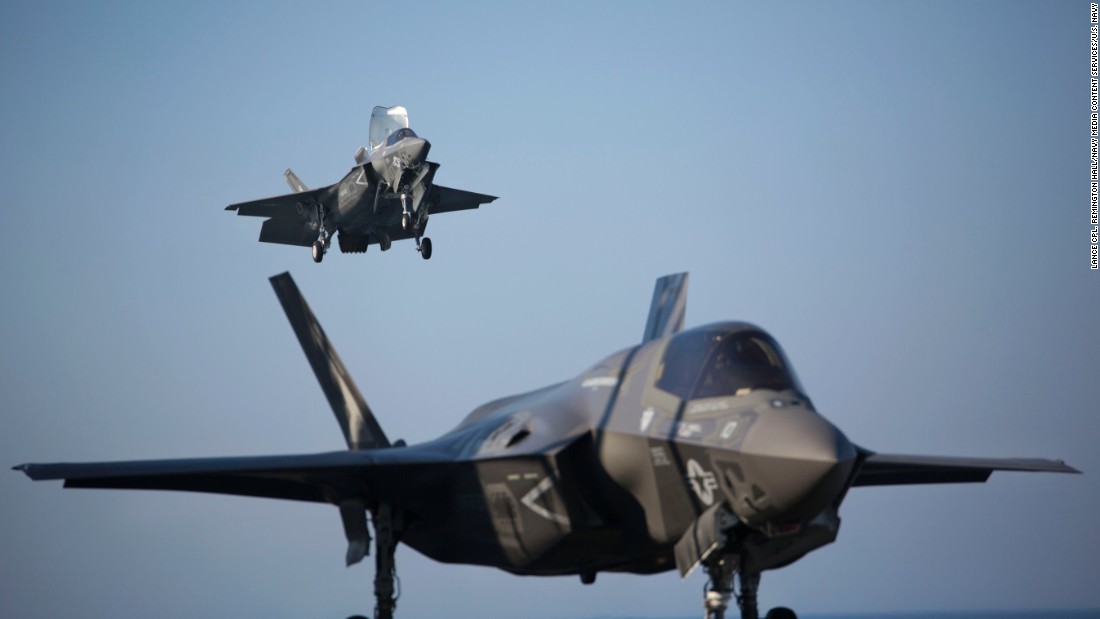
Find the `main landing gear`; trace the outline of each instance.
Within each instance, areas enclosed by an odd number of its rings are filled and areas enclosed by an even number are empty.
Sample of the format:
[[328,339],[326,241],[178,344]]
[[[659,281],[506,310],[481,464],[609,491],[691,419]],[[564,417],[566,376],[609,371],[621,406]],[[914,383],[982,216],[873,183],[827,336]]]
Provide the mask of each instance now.
[[[741,619],[760,619],[757,604],[757,595],[760,579],[760,573],[745,569],[745,565],[740,565],[737,555],[723,555],[709,558],[704,565],[710,579],[706,587],[704,604],[705,612],[704,619],[726,619],[726,612],[730,598],[735,597]],[[770,609],[763,619],[797,619],[797,615],[790,609],[782,606]],[[734,594],[734,578],[735,573],[739,576],[740,594]]]
[[[373,523],[376,537],[374,541],[376,550],[375,557],[376,570],[373,585],[376,603],[373,619],[393,619],[400,593],[394,557],[402,526],[401,513],[393,510],[391,505],[383,503],[373,513]],[[352,518],[353,525],[348,531],[349,539],[348,566],[362,559],[372,542],[364,519],[357,522]],[[349,505],[353,513],[357,504],[361,510],[362,503]],[[360,615],[354,615],[347,619],[367,619]],[[347,530],[349,521],[345,515],[345,527]],[[362,518],[361,511],[358,518]]]
[[317,219],[319,227],[318,232],[318,239],[313,242],[312,247],[312,258],[315,263],[321,263],[326,252],[331,244],[331,234],[327,231],[324,220],[324,212],[322,207],[318,204],[317,209]]
[[430,259],[432,254],[432,246],[430,238],[426,237],[421,238],[420,233],[426,222],[425,208],[422,206],[420,210],[415,214],[411,212],[408,206],[410,196],[407,188],[399,195],[402,207],[402,213],[401,224],[404,231],[412,230],[416,245],[417,251],[421,253],[422,258],[426,260]]
[[394,511],[390,505],[383,503],[378,508],[374,516],[374,524],[376,536],[376,571],[374,581],[374,591],[376,599],[374,619],[393,619],[399,592],[395,561],[395,551],[401,527],[401,514]]

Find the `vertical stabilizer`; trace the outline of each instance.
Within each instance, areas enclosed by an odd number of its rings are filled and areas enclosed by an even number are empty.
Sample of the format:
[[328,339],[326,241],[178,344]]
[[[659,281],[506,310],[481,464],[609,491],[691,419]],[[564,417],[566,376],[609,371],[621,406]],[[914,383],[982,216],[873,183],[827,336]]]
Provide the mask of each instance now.
[[669,336],[678,332],[682,329],[686,310],[686,303],[688,279],[688,272],[668,275],[659,278],[656,283],[642,343]]
[[306,186],[289,167],[284,173],[284,178],[294,193],[299,193],[309,191]]
[[290,323],[343,431],[349,450],[389,447],[390,443],[344,366],[290,275],[284,273],[270,278],[271,283],[280,301]]

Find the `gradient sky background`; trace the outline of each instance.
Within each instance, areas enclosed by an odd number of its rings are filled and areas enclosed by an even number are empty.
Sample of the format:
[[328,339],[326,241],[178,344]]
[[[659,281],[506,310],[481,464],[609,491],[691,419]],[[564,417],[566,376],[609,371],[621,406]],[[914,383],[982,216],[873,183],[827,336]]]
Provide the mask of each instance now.
[[[316,452],[342,448],[342,437],[266,279],[289,268],[390,436],[416,442],[436,437],[481,402],[570,377],[608,353],[639,341],[656,276],[691,271],[687,324],[744,318],[777,336],[818,407],[856,443],[881,452],[1063,458],[1086,475],[997,474],[985,485],[856,489],[845,500],[839,541],[762,580],[761,607],[785,604],[801,612],[1100,607],[1100,389],[1100,272],[1088,269],[1088,4],[1020,2],[787,4],[681,3],[396,3],[6,2],[0,4],[0,156],[4,193],[0,216],[0,464]],[[5,617],[336,617],[371,612],[373,564],[343,568],[345,543],[337,511],[330,506],[180,493],[66,490],[0,471],[0,608]],[[435,257],[424,263],[409,242],[312,264],[308,249],[257,244],[260,220],[224,213],[225,204],[287,192],[280,173],[289,165],[310,186],[336,182],[349,167],[375,104],[407,106],[414,129],[431,141],[440,184],[501,196],[483,210],[432,217]],[[523,578],[484,568],[437,565],[405,547],[398,554],[402,619],[698,615],[705,577],[603,575],[589,588],[574,578]]]

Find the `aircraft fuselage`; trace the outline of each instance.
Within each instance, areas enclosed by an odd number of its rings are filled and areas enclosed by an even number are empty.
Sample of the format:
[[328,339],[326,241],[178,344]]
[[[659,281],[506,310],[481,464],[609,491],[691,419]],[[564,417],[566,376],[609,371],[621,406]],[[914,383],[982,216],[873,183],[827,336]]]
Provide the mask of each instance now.
[[[700,398],[682,397],[659,387],[675,388],[662,374],[685,371],[682,364],[694,364],[696,373],[683,382],[701,381],[708,370],[705,359],[668,359],[670,347],[687,338],[755,339],[770,345],[782,370],[789,370],[776,344],[762,330],[744,323],[719,323],[615,353],[570,381],[485,405],[474,412],[452,432],[430,443],[405,448],[448,451],[456,463],[453,479],[418,502],[414,496],[392,498],[408,508],[404,541],[437,561],[489,564],[521,574],[581,574],[602,571],[658,572],[676,567],[674,546],[704,513],[722,504],[740,520],[736,533],[760,570],[778,567],[833,539],[839,522],[835,512],[851,478],[857,453],[844,435],[816,412],[790,373],[771,389],[717,384],[710,391],[730,393]],[[423,492],[423,483],[409,481],[408,487]]]

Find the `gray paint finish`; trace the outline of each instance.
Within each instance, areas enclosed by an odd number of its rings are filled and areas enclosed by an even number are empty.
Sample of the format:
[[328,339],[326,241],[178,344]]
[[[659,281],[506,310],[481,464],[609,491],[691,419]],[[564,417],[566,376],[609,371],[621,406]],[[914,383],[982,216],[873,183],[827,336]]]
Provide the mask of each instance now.
[[[1061,461],[881,455],[859,447],[816,411],[777,342],[757,326],[740,322],[722,322],[680,331],[686,300],[687,273],[660,278],[655,289],[643,343],[610,355],[569,381],[488,403],[470,413],[456,428],[432,441],[411,446],[391,445],[288,273],[270,279],[347,439],[349,450],[322,454],[71,464],[26,464],[15,467],[35,480],[65,479],[65,487],[181,490],[329,503],[339,507],[349,545],[346,560],[353,564],[375,543],[377,616],[391,618],[395,605],[392,587],[394,549],[399,541],[441,562],[486,565],[525,575],[577,575],[588,584],[602,571],[646,574],[676,569],[684,576],[701,564],[710,577],[706,599],[707,617],[723,617],[739,576],[739,610],[744,619],[757,619],[756,594],[761,572],[782,567],[835,540],[839,527],[839,508],[849,489],[856,486],[983,481],[995,470],[1077,473]],[[372,539],[364,521],[368,512],[376,535]]]
[[387,251],[392,241],[413,238],[422,257],[429,259],[432,253],[430,238],[423,237],[430,214],[473,209],[496,200],[493,196],[449,188],[433,183],[439,164],[426,160],[431,144],[409,129],[407,115],[403,107],[384,108],[378,105],[372,114],[370,130],[372,149],[361,148],[355,157],[356,164],[338,183],[311,190],[288,168],[283,176],[294,193],[229,205],[226,209],[244,216],[265,217],[259,238],[263,242],[312,247],[314,262],[321,262],[330,247],[332,236],[337,235],[341,253],[365,253],[370,245],[379,245],[382,251]]

